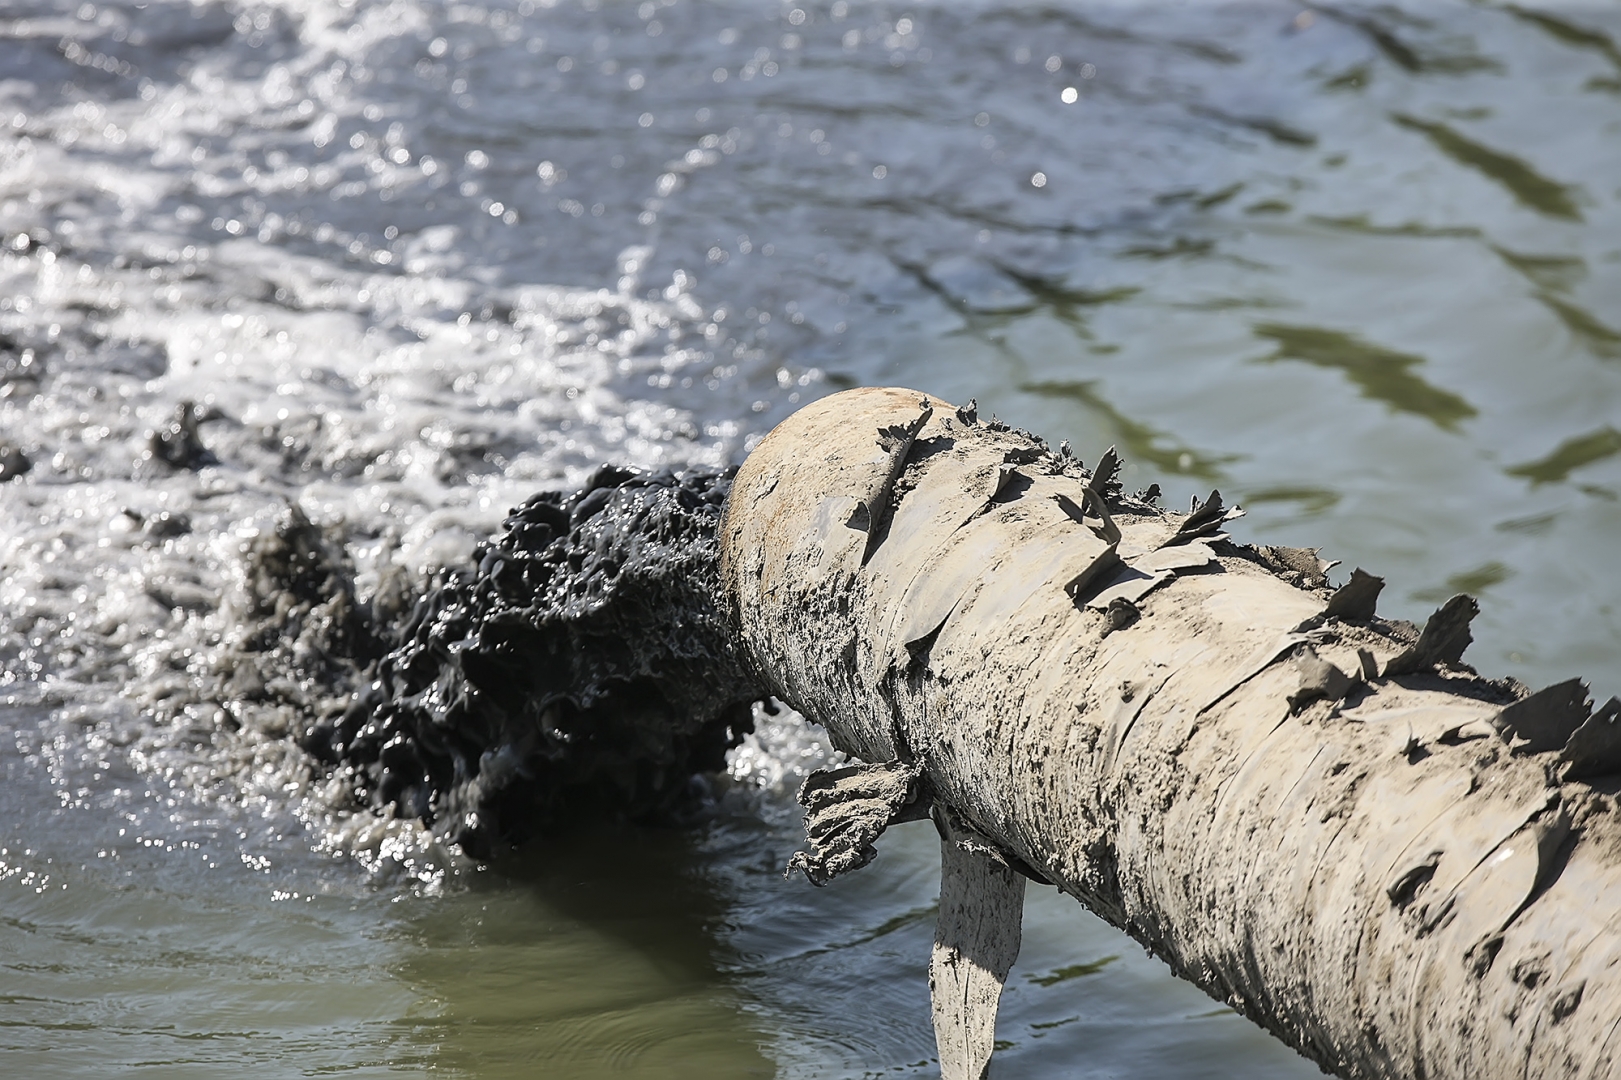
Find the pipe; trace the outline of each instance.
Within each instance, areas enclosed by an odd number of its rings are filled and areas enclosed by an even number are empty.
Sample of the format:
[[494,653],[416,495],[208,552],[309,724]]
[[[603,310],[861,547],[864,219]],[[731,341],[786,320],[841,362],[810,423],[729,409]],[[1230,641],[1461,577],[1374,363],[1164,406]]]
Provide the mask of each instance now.
[[736,475],[720,526],[721,581],[744,661],[759,684],[828,730],[834,744],[861,762],[806,782],[810,847],[794,863],[818,884],[866,863],[887,824],[928,815],[939,825],[946,854],[933,977],[943,1075],[981,1076],[988,1060],[996,997],[1018,943],[1014,874],[1053,884],[1135,938],[1174,970],[1343,1077],[1603,1077],[1621,1071],[1621,831],[1614,794],[1621,785],[1621,701],[1593,711],[1576,681],[1531,694],[1515,681],[1483,678],[1462,662],[1475,601],[1455,596],[1421,628],[1376,616],[1379,579],[1358,571],[1334,592],[1314,551],[1238,545],[1221,528],[1234,514],[1216,495],[1182,516],[1120,491],[1112,452],[1093,472],[1032,436],[912,390],[864,388],[822,399],[788,418],[759,444]]

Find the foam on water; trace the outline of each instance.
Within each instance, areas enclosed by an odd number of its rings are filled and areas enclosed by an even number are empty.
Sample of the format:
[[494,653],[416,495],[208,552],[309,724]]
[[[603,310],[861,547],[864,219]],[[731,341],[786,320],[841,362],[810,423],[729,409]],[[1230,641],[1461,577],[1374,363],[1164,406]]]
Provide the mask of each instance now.
[[754,705],[754,730],[744,736],[741,744],[728,755],[728,776],[747,787],[780,795],[792,796],[810,773],[817,769],[838,767],[848,759],[841,752],[834,750],[822,728],[807,725],[802,716],[777,701]]
[[[319,686],[290,691],[276,712],[227,698],[220,688],[242,646],[246,546],[296,506],[349,560],[362,604],[387,587],[410,592],[494,533],[507,510],[538,489],[571,485],[604,459],[648,466],[726,464],[743,450],[751,388],[735,372],[758,356],[734,346],[731,365],[717,367],[718,325],[690,296],[679,272],[653,299],[643,297],[644,246],[620,250],[609,288],[522,282],[513,267],[478,261],[476,236],[501,216],[464,205],[399,242],[342,228],[345,198],[418,199],[438,186],[434,162],[361,137],[310,167],[340,125],[377,108],[349,94],[344,68],[388,62],[388,51],[432,29],[422,4],[291,4],[243,13],[228,5],[104,6],[87,18],[49,10],[11,24],[11,35],[78,42],[64,57],[93,68],[103,38],[165,54],[164,46],[229,38],[244,26],[282,60],[247,64],[237,51],[203,53],[187,67],[128,79],[108,98],[49,102],[7,118],[16,137],[0,143],[0,335],[18,358],[6,384],[4,439],[27,455],[33,472],[4,499],[0,640],[13,704],[52,704],[89,753],[118,744],[141,770],[196,798],[298,808],[323,845],[417,860],[425,853],[411,826],[345,815],[342,779],[318,781],[286,736],[293,708],[320,695]],[[158,436],[190,408],[203,450],[195,462],[168,462]],[[670,403],[669,382],[709,386],[703,413]]]
[[[724,462],[738,433],[718,430],[707,439],[665,440],[660,425],[693,425],[689,413],[622,398],[625,372],[686,369],[706,362],[706,353],[667,354],[650,344],[684,319],[680,301],[656,303],[600,291],[541,289],[507,291],[511,321],[466,318],[472,286],[442,279],[430,290],[356,276],[323,284],[374,302],[368,312],[290,311],[277,305],[237,301],[230,312],[213,309],[220,297],[268,287],[246,252],[219,251],[207,295],[189,304],[143,274],[104,272],[48,249],[5,256],[6,285],[35,302],[10,328],[63,374],[47,393],[10,398],[7,435],[36,461],[30,484],[13,488],[6,502],[5,649],[16,692],[63,704],[91,697],[95,686],[127,690],[106,721],[135,739],[143,761],[156,768],[163,754],[211,737],[220,725],[221,702],[198,700],[199,677],[239,643],[243,547],[293,505],[349,547],[363,601],[396,566],[417,580],[470,554],[473,543],[492,534],[508,508],[541,486],[564,486],[604,457],[659,465],[679,454],[706,465]],[[201,439],[216,462],[191,470],[169,467],[151,454],[152,433],[192,401],[202,410]],[[238,764],[210,753],[192,761],[197,789],[240,775]],[[270,278],[299,289],[315,276],[283,259]],[[153,726],[135,716],[151,709],[174,725]],[[254,752],[287,755],[283,741]]]

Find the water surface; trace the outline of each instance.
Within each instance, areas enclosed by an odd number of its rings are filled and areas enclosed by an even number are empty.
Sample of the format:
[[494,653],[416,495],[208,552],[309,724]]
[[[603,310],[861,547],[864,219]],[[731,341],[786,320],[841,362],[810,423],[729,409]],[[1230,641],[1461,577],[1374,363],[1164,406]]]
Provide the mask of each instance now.
[[[937,844],[925,825],[897,829],[873,867],[824,891],[779,877],[799,830],[787,793],[826,748],[788,717],[741,755],[710,820],[688,829],[605,826],[480,870],[403,826],[354,814],[287,742],[293,706],[247,706],[228,679],[241,643],[243,545],[294,504],[346,551],[365,597],[454,563],[534,489],[577,482],[596,462],[725,465],[801,402],[850,384],[906,383],[1073,444],[1086,461],[1117,443],[1134,487],[1157,481],[1175,504],[1215,487],[1248,508],[1244,538],[1308,546],[1387,576],[1386,613],[1417,619],[1460,588],[1483,596],[1472,661],[1536,685],[1581,674],[1605,697],[1621,684],[1621,45],[1621,13],[1598,5],[1178,3],[458,3],[417,0],[92,3],[12,0],[0,7],[0,436],[31,468],[0,487],[0,1062],[16,1075],[443,1072],[463,1076],[924,1076],[933,1064],[924,975],[937,886]],[[1001,1076],[1307,1077],[1317,1071],[1050,890],[1035,889],[999,1028]],[[208,457],[176,468],[158,439],[187,402]]]

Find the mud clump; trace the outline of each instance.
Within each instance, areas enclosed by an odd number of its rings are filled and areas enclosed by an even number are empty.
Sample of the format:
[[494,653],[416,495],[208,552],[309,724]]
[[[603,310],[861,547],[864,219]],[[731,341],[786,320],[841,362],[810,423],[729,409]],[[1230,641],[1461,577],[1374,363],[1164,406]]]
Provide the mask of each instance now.
[[[234,623],[227,647],[215,663],[211,696],[223,704],[229,727],[253,729],[275,737],[300,729],[298,717],[342,715],[392,641],[386,619],[376,606],[356,600],[353,571],[340,538],[312,523],[297,506],[288,505],[273,526],[244,544],[241,553],[241,582],[229,602]],[[184,534],[192,528],[186,516],[161,512],[145,519],[142,532],[153,540]]]
[[732,474],[661,472],[653,475],[604,465],[577,493],[539,493],[510,514],[501,537],[475,551],[473,566],[452,573],[418,602],[393,647],[371,670],[374,677],[341,714],[316,721],[299,740],[306,750],[332,766],[352,768],[359,800],[376,808],[418,818],[480,859],[570,817],[643,817],[674,809],[693,797],[691,777],[724,768],[724,755],[751,727],[750,703],[763,695],[741,664],[720,596],[716,527]]
[[142,461],[158,460],[173,469],[194,471],[208,465],[216,464],[218,460],[204,444],[199,429],[199,424],[214,417],[205,410],[191,402],[187,401],[179,404],[169,422],[149,434],[146,447],[142,454]]
[[[243,554],[248,608],[243,614],[247,626],[246,647],[251,651],[270,651],[288,647],[296,658],[295,668],[306,669],[316,666],[343,668],[377,659],[386,650],[365,610],[357,603],[353,589],[353,572],[336,545],[295,506],[289,506],[273,527],[248,543]],[[149,518],[144,528],[156,536],[186,531],[190,523],[166,513]]]
[[25,474],[31,470],[32,462],[21,448],[0,442],[0,484]]

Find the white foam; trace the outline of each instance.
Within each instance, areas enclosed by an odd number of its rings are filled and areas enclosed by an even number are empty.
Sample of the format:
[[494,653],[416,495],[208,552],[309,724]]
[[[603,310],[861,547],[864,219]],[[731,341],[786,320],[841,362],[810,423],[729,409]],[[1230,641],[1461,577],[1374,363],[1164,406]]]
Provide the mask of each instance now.
[[[659,382],[716,380],[706,316],[678,281],[652,299],[638,297],[647,247],[625,249],[610,287],[515,281],[484,266],[465,220],[424,228],[394,250],[323,220],[357,174],[374,190],[429,190],[421,158],[400,166],[377,144],[323,158],[310,145],[369,107],[333,71],[368,62],[374,50],[428,31],[422,8],[407,2],[348,7],[310,0],[270,8],[299,38],[291,55],[257,74],[241,73],[242,48],[206,51],[183,78],[119,100],[55,102],[25,117],[25,137],[0,143],[1,333],[34,346],[50,374],[39,393],[14,383],[0,402],[0,432],[29,456],[34,469],[0,500],[0,650],[12,699],[60,703],[63,720],[114,746],[185,798],[303,816],[325,843],[421,877],[446,860],[419,828],[346,813],[341,782],[320,782],[286,737],[292,715],[233,732],[206,676],[228,660],[240,626],[242,548],[291,504],[345,539],[363,597],[393,565],[420,579],[466,558],[513,506],[540,488],[574,485],[600,461],[718,467],[737,457],[749,432],[725,393],[709,416],[668,403]],[[147,451],[148,437],[189,400],[207,411],[201,438],[218,462],[193,471],[168,467]],[[309,220],[255,208],[257,197],[301,197]],[[146,524],[165,512],[190,519],[190,533],[156,536]],[[103,22],[142,24],[111,8]],[[314,249],[289,238],[319,233]],[[62,34],[86,31],[63,18]]]

